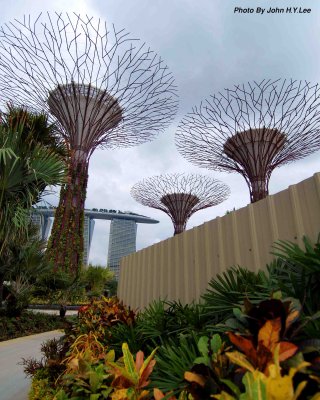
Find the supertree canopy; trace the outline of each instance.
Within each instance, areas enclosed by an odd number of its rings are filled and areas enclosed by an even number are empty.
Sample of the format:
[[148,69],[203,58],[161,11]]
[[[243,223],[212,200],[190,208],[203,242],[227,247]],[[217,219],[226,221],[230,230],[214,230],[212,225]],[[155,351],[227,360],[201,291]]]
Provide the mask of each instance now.
[[243,175],[249,187],[251,202],[255,202],[267,196],[269,180],[272,172],[276,167],[304,157],[320,149],[320,89],[318,84],[313,85],[305,81],[283,80],[264,80],[259,83],[255,82],[244,85],[239,85],[211,97],[202,103],[183,118],[178,127],[176,135],[176,144],[179,151],[188,160],[201,167],[217,170],[231,172],[235,171]]
[[88,176],[88,167],[90,156],[97,147],[115,148],[121,146],[127,147],[139,144],[150,140],[167,126],[176,113],[177,107],[176,88],[171,74],[162,59],[137,39],[130,39],[129,34],[122,30],[117,31],[113,26],[107,27],[106,23],[99,20],[74,14],[56,14],[41,14],[34,20],[28,17],[3,26],[0,30],[0,87],[2,104],[11,102],[18,106],[26,106],[35,111],[45,111],[57,125],[68,149],[68,160],[69,176],[67,184],[62,187],[59,205],[56,211],[54,224],[47,252],[49,258],[54,262],[56,267],[69,270],[76,274],[82,262],[84,206]]
[[132,187],[131,194],[134,199],[142,204],[165,212],[172,220],[174,227],[174,235],[183,232],[186,228],[187,221],[195,212],[222,203],[229,195],[230,191],[228,186],[212,178],[194,174],[187,174],[177,173],[175,174],[168,174],[151,177],[139,182]]

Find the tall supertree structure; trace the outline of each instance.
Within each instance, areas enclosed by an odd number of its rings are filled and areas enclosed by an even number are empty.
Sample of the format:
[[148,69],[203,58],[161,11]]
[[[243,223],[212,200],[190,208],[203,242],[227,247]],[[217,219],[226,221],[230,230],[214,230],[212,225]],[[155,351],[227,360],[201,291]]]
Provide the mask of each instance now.
[[255,82],[236,86],[210,98],[202,103],[183,118],[178,127],[176,135],[176,144],[179,151],[186,159],[201,167],[223,171],[240,173],[245,179],[250,191],[251,202],[255,202],[267,196],[269,180],[272,172],[276,167],[304,157],[320,149],[320,89],[318,84],[313,85],[305,81],[283,80],[264,80],[259,83]]
[[131,192],[132,197],[137,201],[146,206],[158,209],[166,213],[172,220],[174,227],[174,235],[181,233],[185,230],[188,219],[196,212],[203,209],[217,205],[226,200],[230,192],[228,186],[212,178],[194,174],[187,174],[178,173],[174,174],[168,174],[151,177],[139,182],[132,187]]
[[44,14],[33,20],[29,17],[3,26],[0,30],[0,81],[1,99],[3,103],[10,101],[17,105],[27,105],[30,109],[45,111],[57,125],[68,148],[68,183],[62,187],[59,204],[47,253],[57,268],[67,269],[73,273],[77,272],[82,262],[83,244],[83,213],[87,187],[89,158],[97,147],[105,147],[109,149],[121,146],[127,147],[140,144],[152,139],[156,134],[164,129],[175,115],[177,108],[176,88],[171,74],[162,60],[139,40],[133,39],[123,30],[117,31],[112,25],[109,30],[105,22],[74,14],[56,14]]

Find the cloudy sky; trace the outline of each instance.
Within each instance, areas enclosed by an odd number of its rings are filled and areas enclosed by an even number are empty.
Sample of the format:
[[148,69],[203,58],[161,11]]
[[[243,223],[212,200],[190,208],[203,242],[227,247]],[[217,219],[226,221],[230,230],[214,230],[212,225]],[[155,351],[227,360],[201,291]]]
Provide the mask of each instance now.
[[[209,96],[233,85],[254,80],[285,78],[301,79],[316,83],[320,81],[320,2],[313,0],[122,0],[52,0],[48,2],[41,0],[23,0],[7,1],[1,0],[0,25],[27,14],[36,15],[42,11],[73,11],[98,18],[114,24],[117,29],[123,28],[146,43],[164,59],[174,76],[179,92],[179,111],[171,125],[153,141],[134,148],[114,150],[97,150],[91,158],[86,207],[127,210],[149,216],[160,221],[158,225],[138,225],[137,248],[142,248],[172,236],[173,228],[169,217],[162,212],[141,206],[130,197],[130,189],[138,181],[148,176],[173,172],[191,172],[209,175],[223,181],[231,187],[230,198],[220,205],[197,213],[189,219],[188,228],[199,225],[218,216],[222,216],[228,210],[245,206],[249,203],[249,193],[243,177],[234,174],[220,173],[198,168],[184,160],[177,151],[174,144],[174,135],[180,119],[196,105]],[[269,188],[271,195],[320,171],[320,151],[305,159],[273,171]],[[90,255],[91,263],[106,264],[109,228],[109,222],[97,220]],[[262,7],[268,9],[272,6],[311,8],[311,14],[280,14],[234,13],[235,7],[252,8]],[[58,195],[49,197],[52,204],[58,204]]]

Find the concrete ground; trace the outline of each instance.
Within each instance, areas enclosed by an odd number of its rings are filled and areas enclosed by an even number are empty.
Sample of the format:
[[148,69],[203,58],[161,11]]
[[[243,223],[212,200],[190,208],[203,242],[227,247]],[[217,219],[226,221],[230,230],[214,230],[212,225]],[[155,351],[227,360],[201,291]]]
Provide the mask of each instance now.
[[54,331],[38,334],[10,340],[8,341],[0,342],[0,400],[27,400],[30,383],[30,379],[26,378],[23,371],[23,366],[19,364],[22,358],[27,358],[32,357],[37,358],[41,358],[40,348],[42,343],[43,342],[49,339],[62,337],[64,333],[61,331],[57,330]]
[[[59,310],[40,309],[28,309],[28,312],[39,313],[50,314],[55,315],[59,315]],[[77,310],[67,310],[66,312],[66,316],[75,315],[79,314]]]

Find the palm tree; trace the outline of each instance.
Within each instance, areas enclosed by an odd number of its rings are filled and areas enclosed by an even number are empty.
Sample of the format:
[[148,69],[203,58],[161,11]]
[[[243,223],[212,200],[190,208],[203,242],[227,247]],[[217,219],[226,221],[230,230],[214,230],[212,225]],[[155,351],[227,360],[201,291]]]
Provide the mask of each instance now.
[[[45,127],[47,120],[45,116],[32,114],[20,109],[9,108],[9,112],[3,115],[3,119],[0,125],[0,301],[4,275],[3,271],[4,265],[4,260],[7,256],[8,249],[7,244],[18,236],[22,232],[26,232],[30,219],[30,208],[41,199],[45,191],[46,186],[59,184],[63,182],[65,175],[65,163],[62,157],[63,153],[53,138],[50,145],[49,139],[51,127],[47,125],[46,135],[40,136],[39,126]],[[44,138],[46,136],[46,143],[42,143]]]

